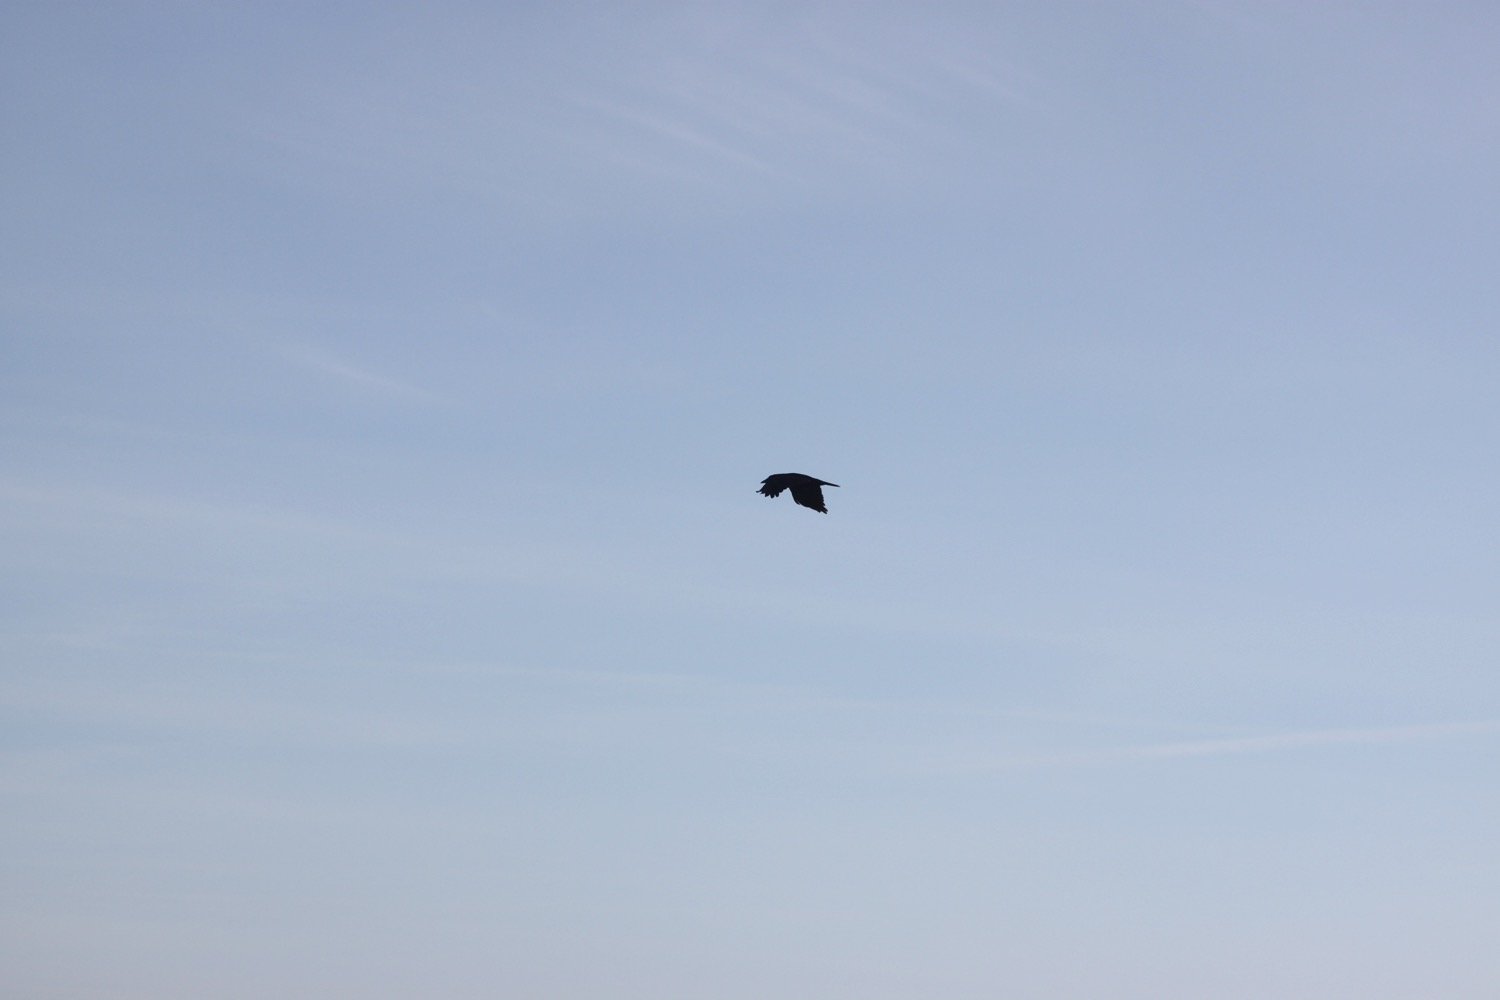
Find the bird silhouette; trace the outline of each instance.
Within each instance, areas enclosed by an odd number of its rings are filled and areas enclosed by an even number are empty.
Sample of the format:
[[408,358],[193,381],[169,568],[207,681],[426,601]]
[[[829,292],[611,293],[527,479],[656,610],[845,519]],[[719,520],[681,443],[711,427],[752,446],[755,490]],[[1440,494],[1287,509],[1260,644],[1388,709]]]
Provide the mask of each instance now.
[[794,503],[827,514],[821,487],[838,485],[799,473],[772,474],[763,481],[758,493],[770,498],[778,497],[782,492],[789,489]]

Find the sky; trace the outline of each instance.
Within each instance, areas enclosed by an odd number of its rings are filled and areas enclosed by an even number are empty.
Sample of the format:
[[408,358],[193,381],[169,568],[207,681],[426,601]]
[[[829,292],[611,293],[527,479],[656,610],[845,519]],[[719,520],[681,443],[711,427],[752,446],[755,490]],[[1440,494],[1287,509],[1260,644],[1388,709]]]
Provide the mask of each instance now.
[[[0,532],[0,957],[9,996],[31,1000],[326,998],[1245,1000],[1418,1000],[1489,995],[1500,978],[1500,396],[1500,11],[1475,2],[520,3],[124,3],[10,3],[0,15]],[[764,476],[797,470],[830,481],[827,516],[754,493]]]

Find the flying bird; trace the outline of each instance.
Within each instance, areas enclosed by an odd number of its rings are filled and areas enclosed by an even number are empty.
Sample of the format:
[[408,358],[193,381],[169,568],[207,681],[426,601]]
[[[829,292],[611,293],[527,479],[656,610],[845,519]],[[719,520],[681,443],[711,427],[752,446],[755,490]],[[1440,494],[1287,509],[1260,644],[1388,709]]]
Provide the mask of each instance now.
[[821,487],[838,485],[799,473],[772,474],[763,481],[758,493],[770,498],[778,497],[782,492],[789,489],[795,503],[826,514],[827,509],[825,505]]

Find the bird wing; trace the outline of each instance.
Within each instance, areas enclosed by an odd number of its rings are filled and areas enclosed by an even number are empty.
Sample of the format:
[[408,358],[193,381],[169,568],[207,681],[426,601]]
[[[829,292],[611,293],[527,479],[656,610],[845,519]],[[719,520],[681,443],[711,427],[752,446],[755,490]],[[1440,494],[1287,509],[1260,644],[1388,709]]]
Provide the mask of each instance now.
[[[766,478],[758,491],[762,495],[773,498],[779,496],[789,485],[786,474],[778,474]],[[796,494],[794,490],[794,499]]]
[[790,486],[793,501],[799,505],[827,514],[827,510],[825,505],[820,483],[815,480],[808,482],[799,482]]

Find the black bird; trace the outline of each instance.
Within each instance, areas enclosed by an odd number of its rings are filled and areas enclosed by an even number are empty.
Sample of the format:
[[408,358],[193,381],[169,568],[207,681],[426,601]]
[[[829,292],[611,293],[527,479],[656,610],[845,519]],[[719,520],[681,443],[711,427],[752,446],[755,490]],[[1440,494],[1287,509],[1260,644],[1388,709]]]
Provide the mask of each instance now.
[[792,497],[796,504],[827,514],[821,486],[839,486],[801,473],[781,473],[767,477],[758,491],[762,495],[772,498],[779,496],[783,491],[790,489]]

